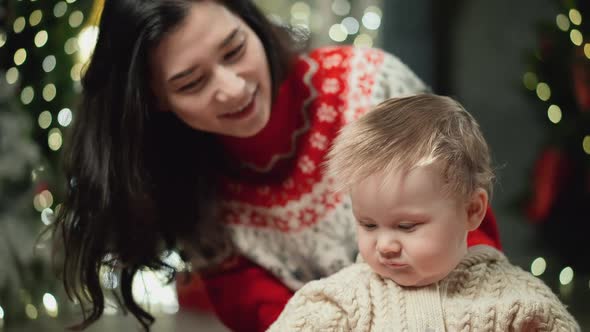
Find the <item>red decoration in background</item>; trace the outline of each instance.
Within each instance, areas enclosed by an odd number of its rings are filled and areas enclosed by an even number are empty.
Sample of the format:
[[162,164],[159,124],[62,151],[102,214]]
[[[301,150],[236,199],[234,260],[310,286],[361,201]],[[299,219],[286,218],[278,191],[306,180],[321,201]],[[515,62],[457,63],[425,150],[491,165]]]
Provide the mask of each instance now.
[[183,275],[179,274],[176,282],[177,294],[179,305],[183,308],[195,309],[202,312],[211,312],[213,309],[206,291],[203,281],[199,275],[194,272],[187,281]]
[[555,147],[549,147],[541,154],[534,167],[533,174],[533,191],[532,198],[528,204],[526,213],[530,220],[535,223],[539,223],[546,220],[557,197],[561,192],[571,172],[571,165],[566,155],[562,151]]
[[582,47],[576,47],[575,49],[574,60],[571,68],[574,86],[574,95],[581,111],[590,111],[590,60],[586,58]]
[[34,191],[36,195],[44,191],[49,189],[47,182],[39,182],[35,187]]
[[547,58],[553,53],[554,47],[554,41],[550,35],[546,34],[545,34],[540,37],[539,42],[539,47],[540,51],[539,56],[543,59]]

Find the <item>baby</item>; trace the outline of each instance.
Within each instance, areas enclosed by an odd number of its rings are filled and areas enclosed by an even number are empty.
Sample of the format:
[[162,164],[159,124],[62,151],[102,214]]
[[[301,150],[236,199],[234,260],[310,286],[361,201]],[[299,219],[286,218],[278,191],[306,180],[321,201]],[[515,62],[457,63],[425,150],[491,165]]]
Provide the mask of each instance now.
[[543,282],[509,262],[501,252],[491,246],[481,245],[467,247],[467,234],[478,227],[484,217],[492,190],[494,175],[491,165],[489,149],[476,121],[459,103],[448,97],[425,94],[388,100],[342,130],[329,155],[328,172],[350,195],[353,213],[357,221],[357,237],[360,256],[356,263],[327,278],[311,282],[296,292],[269,331],[570,331],[579,331],[580,327],[559,300]]

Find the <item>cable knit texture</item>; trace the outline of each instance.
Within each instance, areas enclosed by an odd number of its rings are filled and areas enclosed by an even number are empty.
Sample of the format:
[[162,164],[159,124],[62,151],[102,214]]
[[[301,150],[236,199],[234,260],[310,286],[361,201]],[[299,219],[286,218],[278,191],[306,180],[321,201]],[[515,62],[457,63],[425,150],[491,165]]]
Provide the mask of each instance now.
[[501,252],[489,246],[479,245],[470,248],[467,255],[451,274],[436,284],[419,288],[399,286],[389,279],[384,279],[372,271],[366,263],[356,263],[327,278],[308,283],[293,296],[276,322],[269,328],[269,332],[304,331],[417,331],[421,332],[452,331],[580,331],[580,327],[561,302],[543,282],[522,269],[511,264]]

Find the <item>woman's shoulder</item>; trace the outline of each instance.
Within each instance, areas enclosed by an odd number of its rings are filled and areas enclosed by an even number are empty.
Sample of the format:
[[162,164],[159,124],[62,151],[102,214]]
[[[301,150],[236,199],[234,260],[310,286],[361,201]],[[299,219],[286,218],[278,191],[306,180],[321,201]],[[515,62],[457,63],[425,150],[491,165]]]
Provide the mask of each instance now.
[[335,45],[331,46],[326,46],[315,48],[305,53],[300,57],[300,61],[307,59],[317,62],[320,66],[328,68],[339,67],[350,67],[352,59],[362,59],[374,63],[378,63],[383,61],[387,57],[394,56],[381,49],[377,48],[361,47],[357,47],[349,45]]
[[349,55],[350,54],[366,54],[370,53],[379,54],[385,54],[386,52],[380,48],[368,47],[358,47],[350,45],[331,45],[329,46],[324,46],[311,49],[307,54],[312,57],[323,57],[332,55],[337,54]]
[[337,46],[328,46],[316,48],[298,57],[296,66],[301,77],[311,72],[316,73],[316,78],[323,79],[337,77],[344,80],[344,84],[351,84],[353,88],[361,92],[371,94],[372,104],[377,104],[387,98],[407,95],[429,91],[429,89],[400,58],[379,48],[358,47],[346,45]]

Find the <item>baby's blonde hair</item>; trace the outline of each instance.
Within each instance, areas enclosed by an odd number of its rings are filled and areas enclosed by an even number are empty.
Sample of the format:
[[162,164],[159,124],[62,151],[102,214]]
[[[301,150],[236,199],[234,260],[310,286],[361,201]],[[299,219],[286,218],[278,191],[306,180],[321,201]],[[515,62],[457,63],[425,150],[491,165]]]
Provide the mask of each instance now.
[[488,146],[475,119],[465,110],[461,104],[449,97],[426,94],[386,100],[365,115],[343,128],[333,144],[328,156],[328,174],[334,177],[338,190],[346,190],[373,174],[381,172],[386,175],[396,171],[408,171],[414,168],[437,163],[441,167],[446,193],[467,197],[478,188],[484,189],[491,197],[494,177]]

